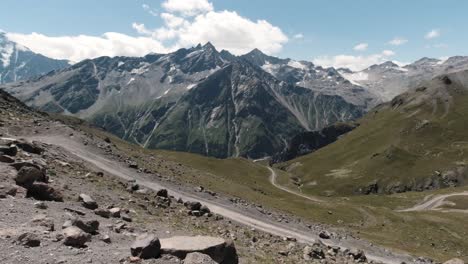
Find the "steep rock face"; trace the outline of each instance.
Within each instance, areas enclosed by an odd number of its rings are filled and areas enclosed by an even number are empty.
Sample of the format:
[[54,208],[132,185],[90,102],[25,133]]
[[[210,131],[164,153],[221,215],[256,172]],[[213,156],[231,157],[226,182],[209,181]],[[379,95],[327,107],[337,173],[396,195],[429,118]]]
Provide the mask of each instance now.
[[[219,52],[210,43],[189,49],[182,49],[170,54],[152,54],[139,58],[117,57],[113,58],[105,57],[83,61],[66,69],[46,75],[36,80],[5,85],[3,88],[34,107],[45,111],[69,114],[84,118],[125,139],[147,147],[193,152],[218,157],[242,156],[257,157],[273,154],[285,148],[289,139],[298,133],[320,129],[337,121],[347,121],[361,116],[365,110],[363,106],[353,104],[336,95],[330,95],[279,80],[251,62],[232,55],[225,51]],[[286,61],[273,57],[268,60]],[[263,58],[260,52],[259,61]]]
[[302,131],[318,129],[338,121],[354,119],[362,114],[362,109],[346,102],[342,98],[317,94],[307,89],[293,86],[277,80],[252,65],[239,62],[234,62],[215,73],[199,84],[171,106],[166,107],[167,112],[162,115],[144,141],[145,146],[152,148],[159,148],[193,152],[216,157],[247,156],[255,158],[271,154],[284,148],[288,139]]
[[319,131],[310,131],[301,133],[293,137],[289,143],[287,148],[281,152],[272,157],[272,162],[275,163],[287,161],[306,154],[310,153],[336,141],[339,137],[351,131],[359,125],[355,123],[337,123],[330,126],[326,127]]
[[30,79],[47,73],[55,70],[62,69],[70,65],[66,60],[55,60],[33,52],[27,48],[9,40],[4,32],[0,32],[0,84],[13,82]]

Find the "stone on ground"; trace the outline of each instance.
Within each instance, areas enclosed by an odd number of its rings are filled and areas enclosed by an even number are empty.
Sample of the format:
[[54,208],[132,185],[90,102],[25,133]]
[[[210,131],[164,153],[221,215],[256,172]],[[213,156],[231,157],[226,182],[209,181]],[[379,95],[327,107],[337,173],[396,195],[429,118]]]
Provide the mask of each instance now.
[[155,258],[159,257],[160,253],[161,246],[160,241],[156,236],[149,234],[144,234],[138,237],[137,237],[133,244],[131,246],[131,252],[132,256],[141,258],[142,259],[146,259]]
[[227,241],[221,238],[204,236],[197,236],[193,237],[183,236],[178,236],[161,240],[161,253],[164,254],[174,255],[184,260],[187,254],[197,252],[205,254],[209,256],[218,263],[227,264],[238,264],[238,259],[237,252],[232,241]]
[[88,209],[94,210],[98,208],[98,206],[97,204],[89,195],[85,194],[80,194],[79,197],[79,201],[81,201],[83,206]]
[[68,246],[77,247],[84,247],[86,242],[87,242],[91,239],[91,235],[74,226],[72,226],[67,228],[62,231],[64,237],[63,239],[63,243]]
[[63,194],[59,191],[55,189],[47,184],[42,182],[34,182],[28,189],[27,195],[34,198],[35,199],[43,201],[52,201],[63,202]]
[[28,232],[21,234],[17,239],[20,244],[26,247],[36,247],[40,246],[41,241],[38,235],[30,232]]
[[217,264],[210,256],[197,252],[193,252],[195,253],[188,253],[183,263],[186,264]]

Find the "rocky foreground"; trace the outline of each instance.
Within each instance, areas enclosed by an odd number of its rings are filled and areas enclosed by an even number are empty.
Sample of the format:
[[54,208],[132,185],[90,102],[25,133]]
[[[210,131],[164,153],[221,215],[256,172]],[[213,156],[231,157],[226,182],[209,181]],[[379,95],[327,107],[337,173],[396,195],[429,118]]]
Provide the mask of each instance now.
[[[348,250],[327,246],[320,241],[310,245],[301,244],[290,237],[277,237],[235,223],[211,212],[209,208],[195,201],[185,201],[169,196],[166,189],[150,190],[142,187],[133,181],[124,181],[97,169],[79,160],[75,156],[56,146],[21,139],[18,135],[54,130],[63,125],[29,109],[6,94],[0,93],[0,211],[0,252],[3,263],[288,263],[371,263],[362,250]],[[331,234],[324,232],[320,237],[326,241]],[[431,260],[419,259],[414,263],[431,263]],[[96,139],[89,138],[90,144],[97,144]],[[72,137],[81,132],[75,131],[68,136]],[[451,264],[464,263],[454,259]],[[110,144],[107,139],[99,144]],[[130,163],[130,167],[137,165]]]

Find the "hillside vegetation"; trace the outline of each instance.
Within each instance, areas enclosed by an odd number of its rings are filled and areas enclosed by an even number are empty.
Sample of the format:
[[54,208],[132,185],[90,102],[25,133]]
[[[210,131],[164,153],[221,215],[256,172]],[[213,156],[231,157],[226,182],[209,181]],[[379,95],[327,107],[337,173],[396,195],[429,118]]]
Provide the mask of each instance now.
[[360,126],[334,143],[313,153],[280,165],[284,169],[300,180],[303,192],[316,195],[339,196],[356,194],[387,193],[396,193],[408,191],[419,191],[437,189],[445,187],[465,185],[467,178],[466,166],[468,159],[468,136],[466,132],[468,121],[468,70],[438,77],[395,98],[390,102],[376,108],[359,121]]

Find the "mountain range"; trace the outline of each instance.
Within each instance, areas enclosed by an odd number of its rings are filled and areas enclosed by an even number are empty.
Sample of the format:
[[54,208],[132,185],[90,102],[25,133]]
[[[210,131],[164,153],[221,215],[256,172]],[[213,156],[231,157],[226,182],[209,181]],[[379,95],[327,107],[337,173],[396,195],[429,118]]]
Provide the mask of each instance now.
[[48,74],[35,78],[6,84],[0,87],[28,104],[43,111],[73,115],[87,120],[124,139],[145,147],[191,152],[221,158],[241,156],[255,158],[270,156],[288,149],[294,137],[307,132],[318,131],[335,123],[355,120],[377,105],[390,100],[394,96],[419,83],[441,73],[462,69],[468,65],[468,57],[453,57],[445,61],[424,58],[412,64],[402,67],[390,62],[372,66],[360,72],[354,72],[348,69],[323,68],[311,62],[277,58],[267,55],[256,49],[242,56],[235,56],[225,50],[219,51],[210,43],[186,49],[184,48],[168,54],[149,54],[143,57],[102,57],[82,61],[68,67],[48,72],[45,66],[41,71]]
[[0,84],[25,80],[40,76],[51,71],[62,69],[67,67],[70,65],[68,61],[64,60],[58,60],[49,58],[40,54],[35,53],[23,46],[8,39],[5,32],[0,31]]

